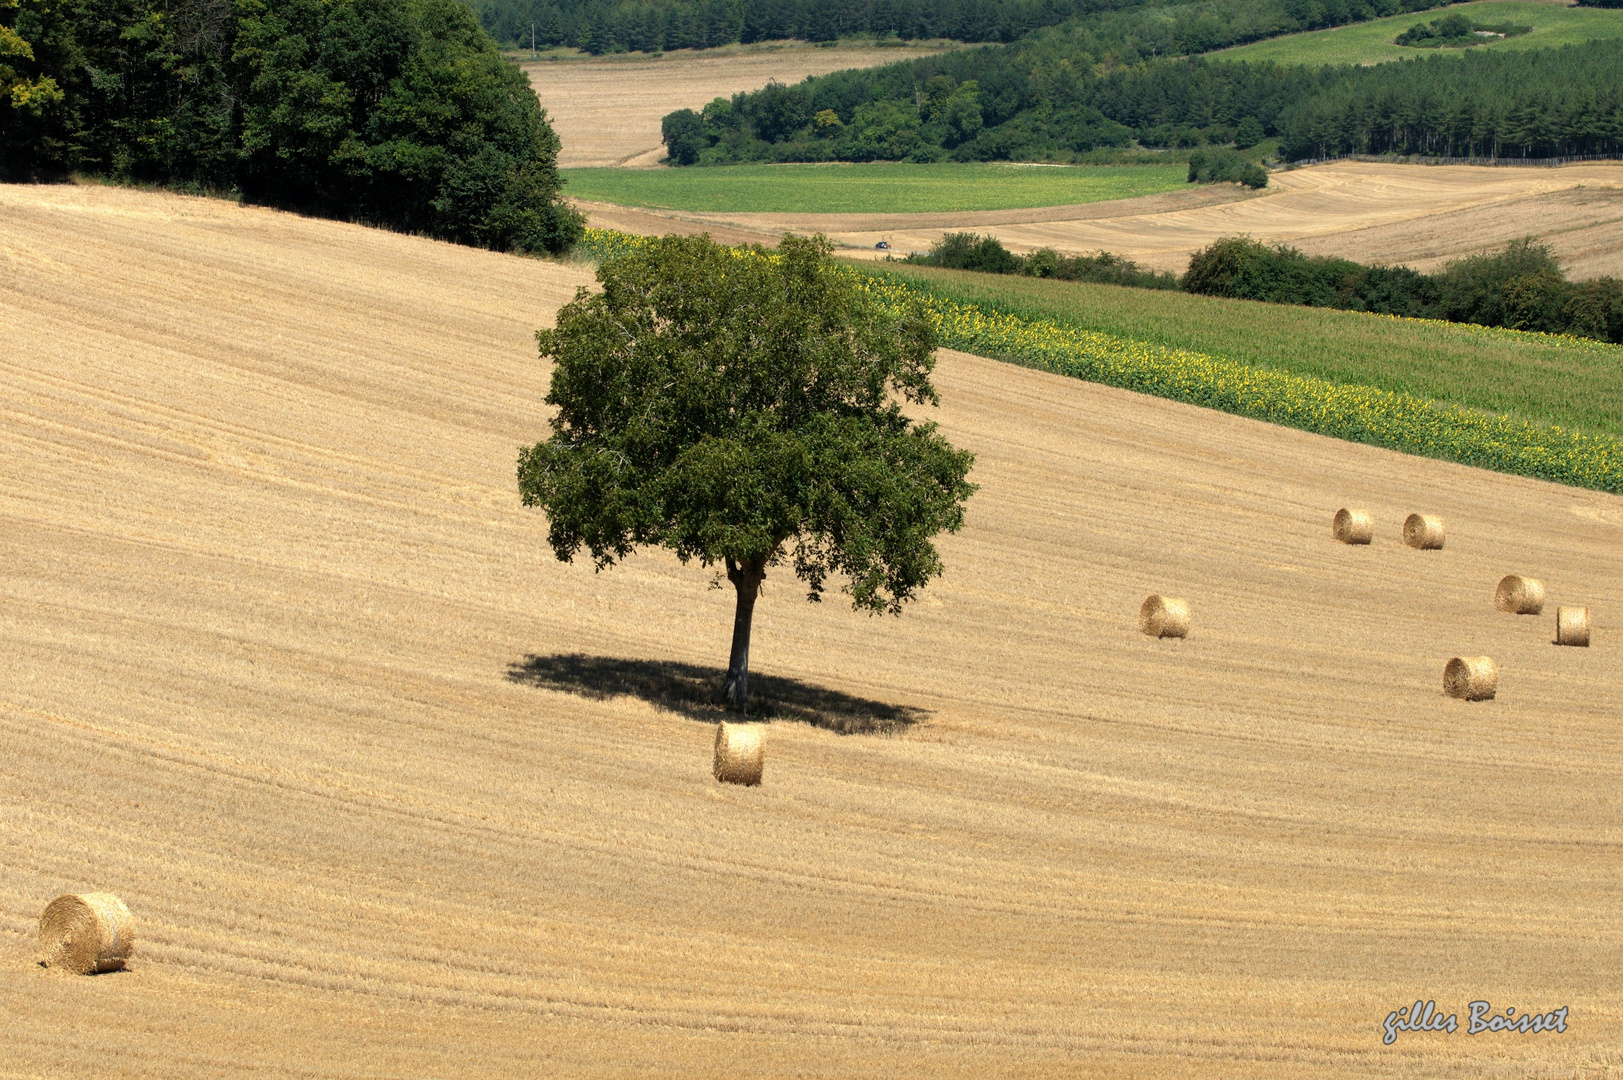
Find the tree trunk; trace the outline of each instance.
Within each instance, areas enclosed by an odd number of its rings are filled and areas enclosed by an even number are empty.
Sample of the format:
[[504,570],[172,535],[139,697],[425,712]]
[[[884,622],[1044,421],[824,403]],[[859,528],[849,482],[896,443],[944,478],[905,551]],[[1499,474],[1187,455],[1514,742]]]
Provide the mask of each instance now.
[[726,560],[728,578],[735,586],[737,597],[731,652],[723,690],[723,703],[731,708],[743,709],[748,697],[749,652],[754,605],[765,576],[765,559],[736,561],[730,555]]

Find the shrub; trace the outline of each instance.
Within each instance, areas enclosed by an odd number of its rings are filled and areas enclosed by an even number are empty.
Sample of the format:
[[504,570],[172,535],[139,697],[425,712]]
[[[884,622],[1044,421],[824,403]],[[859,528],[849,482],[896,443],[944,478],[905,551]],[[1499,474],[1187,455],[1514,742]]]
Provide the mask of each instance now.
[[1188,181],[1192,183],[1237,182],[1254,189],[1265,187],[1267,183],[1267,173],[1260,165],[1248,161],[1236,151],[1228,148],[1198,148],[1190,153]]
[[922,262],[951,269],[970,270],[1001,274],[1018,273],[1020,261],[994,237],[962,232],[946,234],[933,245],[929,254]]

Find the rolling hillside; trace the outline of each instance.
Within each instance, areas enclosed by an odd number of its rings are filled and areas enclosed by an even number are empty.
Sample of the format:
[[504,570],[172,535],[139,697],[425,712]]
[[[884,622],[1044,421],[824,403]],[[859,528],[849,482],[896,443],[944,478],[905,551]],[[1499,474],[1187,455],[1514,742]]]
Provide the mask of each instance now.
[[[1259,1077],[1612,1075],[1623,1030],[1618,852],[1623,792],[1623,499],[1393,454],[952,353],[938,367],[943,429],[979,455],[967,528],[941,545],[948,574],[899,620],[860,617],[838,602],[811,607],[785,571],[770,576],[754,628],[757,669],[812,719],[882,713],[894,733],[840,735],[816,722],[772,724],[764,787],[725,788],[709,778],[710,723],[682,695],[722,665],[732,606],[702,571],[654,553],[602,574],[551,559],[542,518],[518,505],[515,448],[545,432],[547,374],[530,337],[591,271],[201,199],[101,188],[0,187],[0,634],[0,1019],[0,1076],[1122,1076]],[[97,887],[125,897],[143,935],[131,970],[90,980],[34,966],[31,934],[52,896]],[[1383,1017],[1420,996],[1462,1015],[1475,998],[1524,1011],[1570,1008],[1566,1035],[1380,1035]],[[1549,619],[1495,613],[1492,587],[1509,571],[1543,578],[1554,602],[1593,606],[1595,648],[1552,648]],[[1441,695],[1444,661],[1490,653],[1503,670],[1498,700],[1469,705]],[[1185,642],[1154,642],[1135,632],[1137,605],[1151,591],[1190,598],[1196,627]],[[1420,554],[1396,540],[1411,509],[1447,518],[1447,548]],[[1373,547],[1335,545],[1328,521],[1345,504],[1377,514]]]

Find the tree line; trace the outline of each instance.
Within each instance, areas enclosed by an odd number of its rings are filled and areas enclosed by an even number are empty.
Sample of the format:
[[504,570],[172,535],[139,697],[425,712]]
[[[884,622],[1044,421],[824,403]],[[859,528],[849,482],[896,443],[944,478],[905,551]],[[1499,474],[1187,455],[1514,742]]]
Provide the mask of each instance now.
[[652,52],[791,38],[823,42],[856,34],[909,40],[943,38],[972,43],[1017,41],[1035,30],[1064,23],[1081,27],[1085,36],[1126,58],[1189,54],[1298,31],[1322,28],[1434,7],[1443,0],[1047,0],[469,0],[484,26],[500,41],[513,46],[573,46],[595,54],[619,51]]
[[1501,250],[1452,260],[1435,274],[1422,273],[1405,266],[1369,265],[1335,257],[1306,255],[1286,245],[1269,246],[1246,237],[1226,237],[1193,254],[1184,275],[1150,272],[1128,259],[1106,252],[1068,256],[1047,248],[1022,256],[1010,252],[994,237],[955,232],[941,237],[928,253],[909,255],[904,262],[965,270],[1162,289],[1268,302],[1340,309],[1570,335],[1623,344],[1623,280],[1609,277],[1574,282],[1567,279],[1549,247],[1530,237],[1514,241]]
[[593,54],[711,48],[729,44],[788,39],[824,42],[857,35],[913,40],[945,38],[965,42],[1011,42],[1036,29],[1096,11],[1165,5],[1166,0],[469,0],[483,25],[500,42],[520,47],[572,46]]
[[504,250],[559,252],[572,245],[583,229],[580,216],[562,202],[556,163],[558,141],[523,73],[507,62],[464,4],[452,0],[0,0],[0,181],[50,180],[77,173],[201,192],[235,193],[248,200]]
[[999,160],[1075,161],[1102,147],[1186,148],[1276,137],[1285,160],[1388,153],[1454,157],[1534,158],[1623,153],[1623,51],[1605,40],[1555,49],[1437,55],[1373,66],[1307,67],[1188,58],[1106,67],[1090,52],[1067,52],[1058,33],[1035,35],[1015,48],[982,48],[864,70],[840,72],[714,101],[701,111],[681,110],[665,118],[669,160],[679,165],[738,161]]
[[1009,45],[960,50],[938,56],[815,77],[793,87],[776,86],[714,102],[701,111],[679,110],[668,123],[670,159],[679,164],[749,161],[910,160],[1075,160],[1103,147],[1121,147],[1135,140],[1150,147],[1184,147],[1233,141],[1247,112],[1214,101],[1195,119],[1146,124],[1120,119],[1093,100],[1104,72],[1124,73],[1175,68],[1166,59],[1285,34],[1435,7],[1441,0],[1187,0],[1102,7],[1057,25],[1037,30]]

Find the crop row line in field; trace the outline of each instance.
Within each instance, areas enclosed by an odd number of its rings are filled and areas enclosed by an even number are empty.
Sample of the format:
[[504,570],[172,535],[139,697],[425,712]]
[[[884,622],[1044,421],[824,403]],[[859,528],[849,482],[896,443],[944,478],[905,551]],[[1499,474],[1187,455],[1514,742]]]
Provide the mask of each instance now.
[[[916,305],[935,326],[941,346],[1351,441],[1579,487],[1623,493],[1623,440],[1462,409],[1417,396],[1366,386],[1338,384],[1312,376],[1275,371],[1199,353],[1007,314],[948,300],[877,270],[842,267],[886,311],[899,314]],[[650,239],[591,228],[583,245],[587,254],[601,260],[636,251]]]

